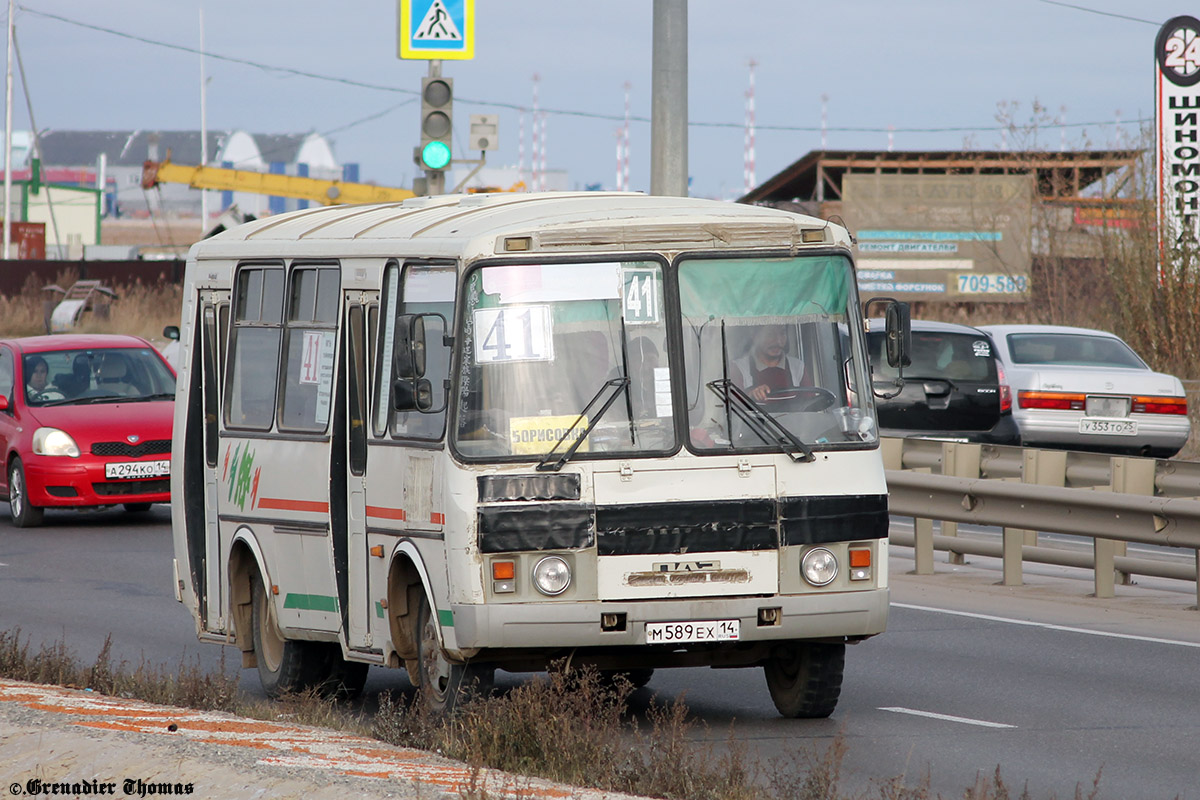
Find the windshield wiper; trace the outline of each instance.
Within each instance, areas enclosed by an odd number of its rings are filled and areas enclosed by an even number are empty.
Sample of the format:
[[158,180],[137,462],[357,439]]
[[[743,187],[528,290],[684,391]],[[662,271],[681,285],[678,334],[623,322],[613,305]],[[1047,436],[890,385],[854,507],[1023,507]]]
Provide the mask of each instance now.
[[629,428],[631,444],[636,447],[636,436],[631,384],[629,376],[627,336],[625,319],[623,314],[621,320],[621,342],[622,376],[625,380],[625,391],[627,416],[629,421]]
[[[616,399],[620,392],[628,386],[630,381],[628,377],[618,377],[606,381],[589,401],[574,421],[536,467],[536,471],[559,471],[573,456]],[[550,459],[604,393],[609,388],[614,389],[600,408],[597,414],[591,418],[579,437],[555,463],[550,464]]]
[[[725,402],[727,413],[732,412],[766,443],[776,446],[793,461],[815,462],[815,456],[810,447],[797,437],[775,417],[758,406],[752,397],[729,378],[712,381],[705,385]],[[729,430],[730,447],[733,447],[732,430]]]
[[147,395],[137,396],[131,396],[123,398],[128,402],[140,402],[166,400],[174,399],[176,393],[172,392],[165,392]]
[[59,398],[59,399],[38,403],[35,407],[31,402],[31,406],[38,408],[42,408],[58,406],[76,403],[79,398]]

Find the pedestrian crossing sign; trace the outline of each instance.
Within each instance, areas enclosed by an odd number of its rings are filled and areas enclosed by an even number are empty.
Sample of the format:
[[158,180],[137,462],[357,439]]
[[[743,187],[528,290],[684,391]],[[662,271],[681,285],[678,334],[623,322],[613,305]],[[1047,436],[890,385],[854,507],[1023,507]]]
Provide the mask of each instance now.
[[403,59],[425,59],[467,60],[474,58],[474,10],[475,0],[399,0],[398,37],[399,57]]

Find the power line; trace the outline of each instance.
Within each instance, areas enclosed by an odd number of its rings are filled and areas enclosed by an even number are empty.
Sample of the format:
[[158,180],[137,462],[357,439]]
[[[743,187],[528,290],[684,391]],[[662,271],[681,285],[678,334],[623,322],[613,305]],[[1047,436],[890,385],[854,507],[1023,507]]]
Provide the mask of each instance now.
[[420,95],[419,91],[320,74],[292,68],[276,66],[241,58],[214,53],[196,48],[157,40],[85,22],[19,5],[18,9],[23,12],[69,24],[75,26],[151,45],[191,54],[200,55],[217,60],[248,66],[270,72],[278,72],[287,74],[362,88],[415,95]]
[[1129,16],[1115,13],[1102,11],[1057,0],[1039,0],[1043,3],[1060,6],[1098,15],[1121,19],[1157,26],[1161,23]]
[[[18,5],[20,11],[78,27],[146,44],[250,67],[268,72],[274,72],[372,90],[419,96],[419,90],[401,88],[262,63],[247,59],[219,54],[193,47],[166,42]],[[921,127],[871,127],[768,125],[756,124],[758,130],[784,132],[814,132],[822,130],[843,133],[979,133],[1005,130],[1005,125]],[[604,113],[554,108],[541,108],[540,113],[605,121],[651,123],[650,118],[645,116]],[[1043,127],[1053,129],[1140,124],[1152,121],[1148,118],[1127,120],[1082,122],[1066,124],[1046,123]],[[522,104],[475,99],[459,96],[457,101],[465,104],[523,112],[529,109]],[[689,121],[687,126],[696,128],[743,130],[745,123]],[[1045,3],[1063,6],[1083,11],[1150,24],[1158,24],[1146,20],[1098,11],[1054,0],[1039,0]],[[336,129],[340,131],[377,118],[407,103],[402,103],[377,114]]]

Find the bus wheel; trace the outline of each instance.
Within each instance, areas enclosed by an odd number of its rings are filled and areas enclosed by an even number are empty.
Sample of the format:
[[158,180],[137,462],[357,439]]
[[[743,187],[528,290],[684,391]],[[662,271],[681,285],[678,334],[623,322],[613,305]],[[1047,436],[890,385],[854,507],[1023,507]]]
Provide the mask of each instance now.
[[44,510],[40,507],[33,506],[29,501],[27,487],[21,458],[14,458],[9,468],[8,480],[9,500],[12,521],[15,527],[23,528],[40,526],[44,519]]
[[264,691],[272,700],[289,693],[301,691],[321,683],[325,677],[323,668],[327,663],[313,647],[311,643],[285,639],[280,631],[270,607],[270,600],[260,575],[255,573],[252,583],[252,615],[253,641],[258,671]]
[[765,678],[772,699],[779,713],[788,718],[824,718],[830,716],[836,707],[840,695],[845,659],[845,644],[791,642],[780,646],[773,651],[764,665]]
[[441,646],[437,628],[437,622],[430,610],[427,598],[422,593],[419,621],[418,659],[419,673],[414,680],[426,706],[436,714],[449,714],[462,702],[475,693],[486,697],[492,690],[494,678],[494,668],[488,665],[455,663],[447,659]]
[[369,664],[344,660],[342,656],[340,645],[333,643],[323,645],[327,648],[328,660],[325,678],[320,685],[320,693],[324,696],[344,700],[354,699],[360,695],[365,685],[369,670]]

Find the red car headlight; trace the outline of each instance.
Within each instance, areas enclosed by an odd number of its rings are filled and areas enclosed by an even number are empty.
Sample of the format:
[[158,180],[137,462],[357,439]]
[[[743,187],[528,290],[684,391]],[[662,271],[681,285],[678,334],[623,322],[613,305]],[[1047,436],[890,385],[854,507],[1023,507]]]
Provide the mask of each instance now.
[[33,452],[38,455],[51,456],[64,456],[76,458],[80,457],[80,451],[74,439],[66,432],[56,428],[42,427],[35,431],[32,442]]

